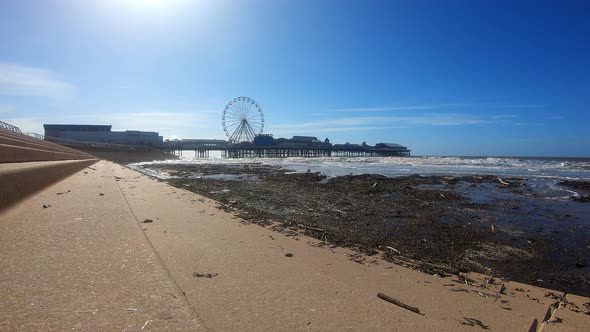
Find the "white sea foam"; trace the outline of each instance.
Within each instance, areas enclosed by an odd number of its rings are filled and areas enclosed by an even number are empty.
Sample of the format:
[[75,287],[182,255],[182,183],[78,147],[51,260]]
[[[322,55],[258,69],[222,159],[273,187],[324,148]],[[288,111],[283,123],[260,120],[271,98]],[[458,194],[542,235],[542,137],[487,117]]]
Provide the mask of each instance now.
[[590,159],[584,160],[562,160],[491,157],[474,158],[470,157],[359,157],[355,158],[339,157],[304,158],[285,158],[281,159],[267,158],[254,158],[234,159],[220,158],[196,159],[189,157],[190,153],[180,159],[164,161],[140,163],[134,165],[148,165],[152,163],[181,164],[198,164],[215,163],[226,164],[259,163],[279,166],[297,171],[305,171],[309,169],[333,176],[348,174],[379,174],[389,176],[398,176],[414,174],[427,175],[455,175],[488,174],[503,176],[513,176],[564,179],[575,179],[590,180]]

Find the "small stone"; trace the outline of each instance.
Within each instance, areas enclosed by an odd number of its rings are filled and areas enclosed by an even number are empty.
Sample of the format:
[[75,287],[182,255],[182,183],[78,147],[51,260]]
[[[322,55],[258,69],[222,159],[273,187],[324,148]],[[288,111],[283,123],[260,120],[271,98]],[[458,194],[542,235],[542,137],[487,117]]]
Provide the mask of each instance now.
[[288,257],[292,257],[295,255],[291,253],[286,253],[285,256]]
[[168,320],[173,318],[173,316],[169,314],[162,314],[161,316],[160,314],[160,319],[164,320]]

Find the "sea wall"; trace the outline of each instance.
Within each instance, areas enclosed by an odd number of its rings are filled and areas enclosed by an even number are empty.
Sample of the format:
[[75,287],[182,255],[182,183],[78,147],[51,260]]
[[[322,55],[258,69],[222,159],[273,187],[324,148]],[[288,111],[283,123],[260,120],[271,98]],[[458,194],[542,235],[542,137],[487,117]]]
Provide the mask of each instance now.
[[0,131],[0,212],[34,193],[96,162],[96,158],[86,153],[67,147],[28,136],[24,134],[2,129]]

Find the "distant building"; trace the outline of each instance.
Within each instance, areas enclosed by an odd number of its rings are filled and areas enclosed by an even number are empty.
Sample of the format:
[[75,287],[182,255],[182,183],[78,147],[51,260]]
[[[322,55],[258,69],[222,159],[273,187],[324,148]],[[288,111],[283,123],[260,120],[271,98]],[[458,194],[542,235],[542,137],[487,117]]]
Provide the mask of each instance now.
[[407,149],[407,148],[399,144],[393,143],[377,143],[375,146],[375,148],[380,149],[389,149],[402,151],[406,151]]
[[375,146],[375,150],[383,154],[392,155],[406,156],[410,156],[410,150],[406,147],[399,144],[393,143],[377,143]]
[[274,140],[272,134],[258,134],[260,135],[256,135],[254,139],[253,144],[257,146],[272,146],[274,142]]
[[291,140],[291,141],[295,142],[306,143],[310,143],[314,141],[318,141],[317,137],[307,136],[293,136]]
[[163,137],[157,132],[149,132],[129,130],[125,131],[111,131],[111,125],[83,125],[61,124],[44,124],[45,134],[46,140],[55,140],[62,139],[87,142],[116,144],[147,147],[158,147],[162,145],[163,141]]
[[[315,148],[324,147],[332,147],[328,138],[323,141],[317,139],[317,137],[307,136],[294,136],[290,139],[283,138],[273,139],[273,145],[277,146],[294,148],[299,147],[317,147]],[[254,143],[257,145],[263,145],[261,144],[256,144],[256,138]]]
[[328,138],[322,141],[316,137],[310,136],[294,136],[290,139],[284,138],[278,138],[274,139],[271,134],[263,134],[255,136],[253,143],[247,143],[257,147],[267,147],[291,149],[299,149],[328,150],[332,152],[327,155],[350,156],[363,156],[367,155],[374,156],[410,156],[411,150],[404,146],[393,143],[379,143],[374,146],[369,145],[365,142],[357,144],[347,142],[344,144],[332,144]]

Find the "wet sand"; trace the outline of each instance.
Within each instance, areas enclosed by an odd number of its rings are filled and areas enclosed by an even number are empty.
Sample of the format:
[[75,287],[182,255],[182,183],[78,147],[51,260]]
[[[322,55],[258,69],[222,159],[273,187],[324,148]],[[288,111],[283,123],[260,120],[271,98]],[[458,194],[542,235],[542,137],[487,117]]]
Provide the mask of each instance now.
[[173,185],[211,198],[221,203],[223,209],[236,213],[240,218],[295,237],[302,232],[323,241],[323,245],[353,248],[363,254],[350,259],[362,264],[381,257],[386,260],[434,275],[446,275],[464,271],[473,271],[584,296],[590,296],[590,272],[587,266],[590,239],[587,228],[575,221],[589,206],[578,201],[566,206],[537,200],[523,178],[498,178],[494,176],[445,177],[441,176],[412,176],[392,178],[376,175],[342,176],[328,180],[321,174],[294,173],[276,167],[258,164],[223,165],[209,164],[205,165],[149,165],[167,171],[174,177],[167,181]]

